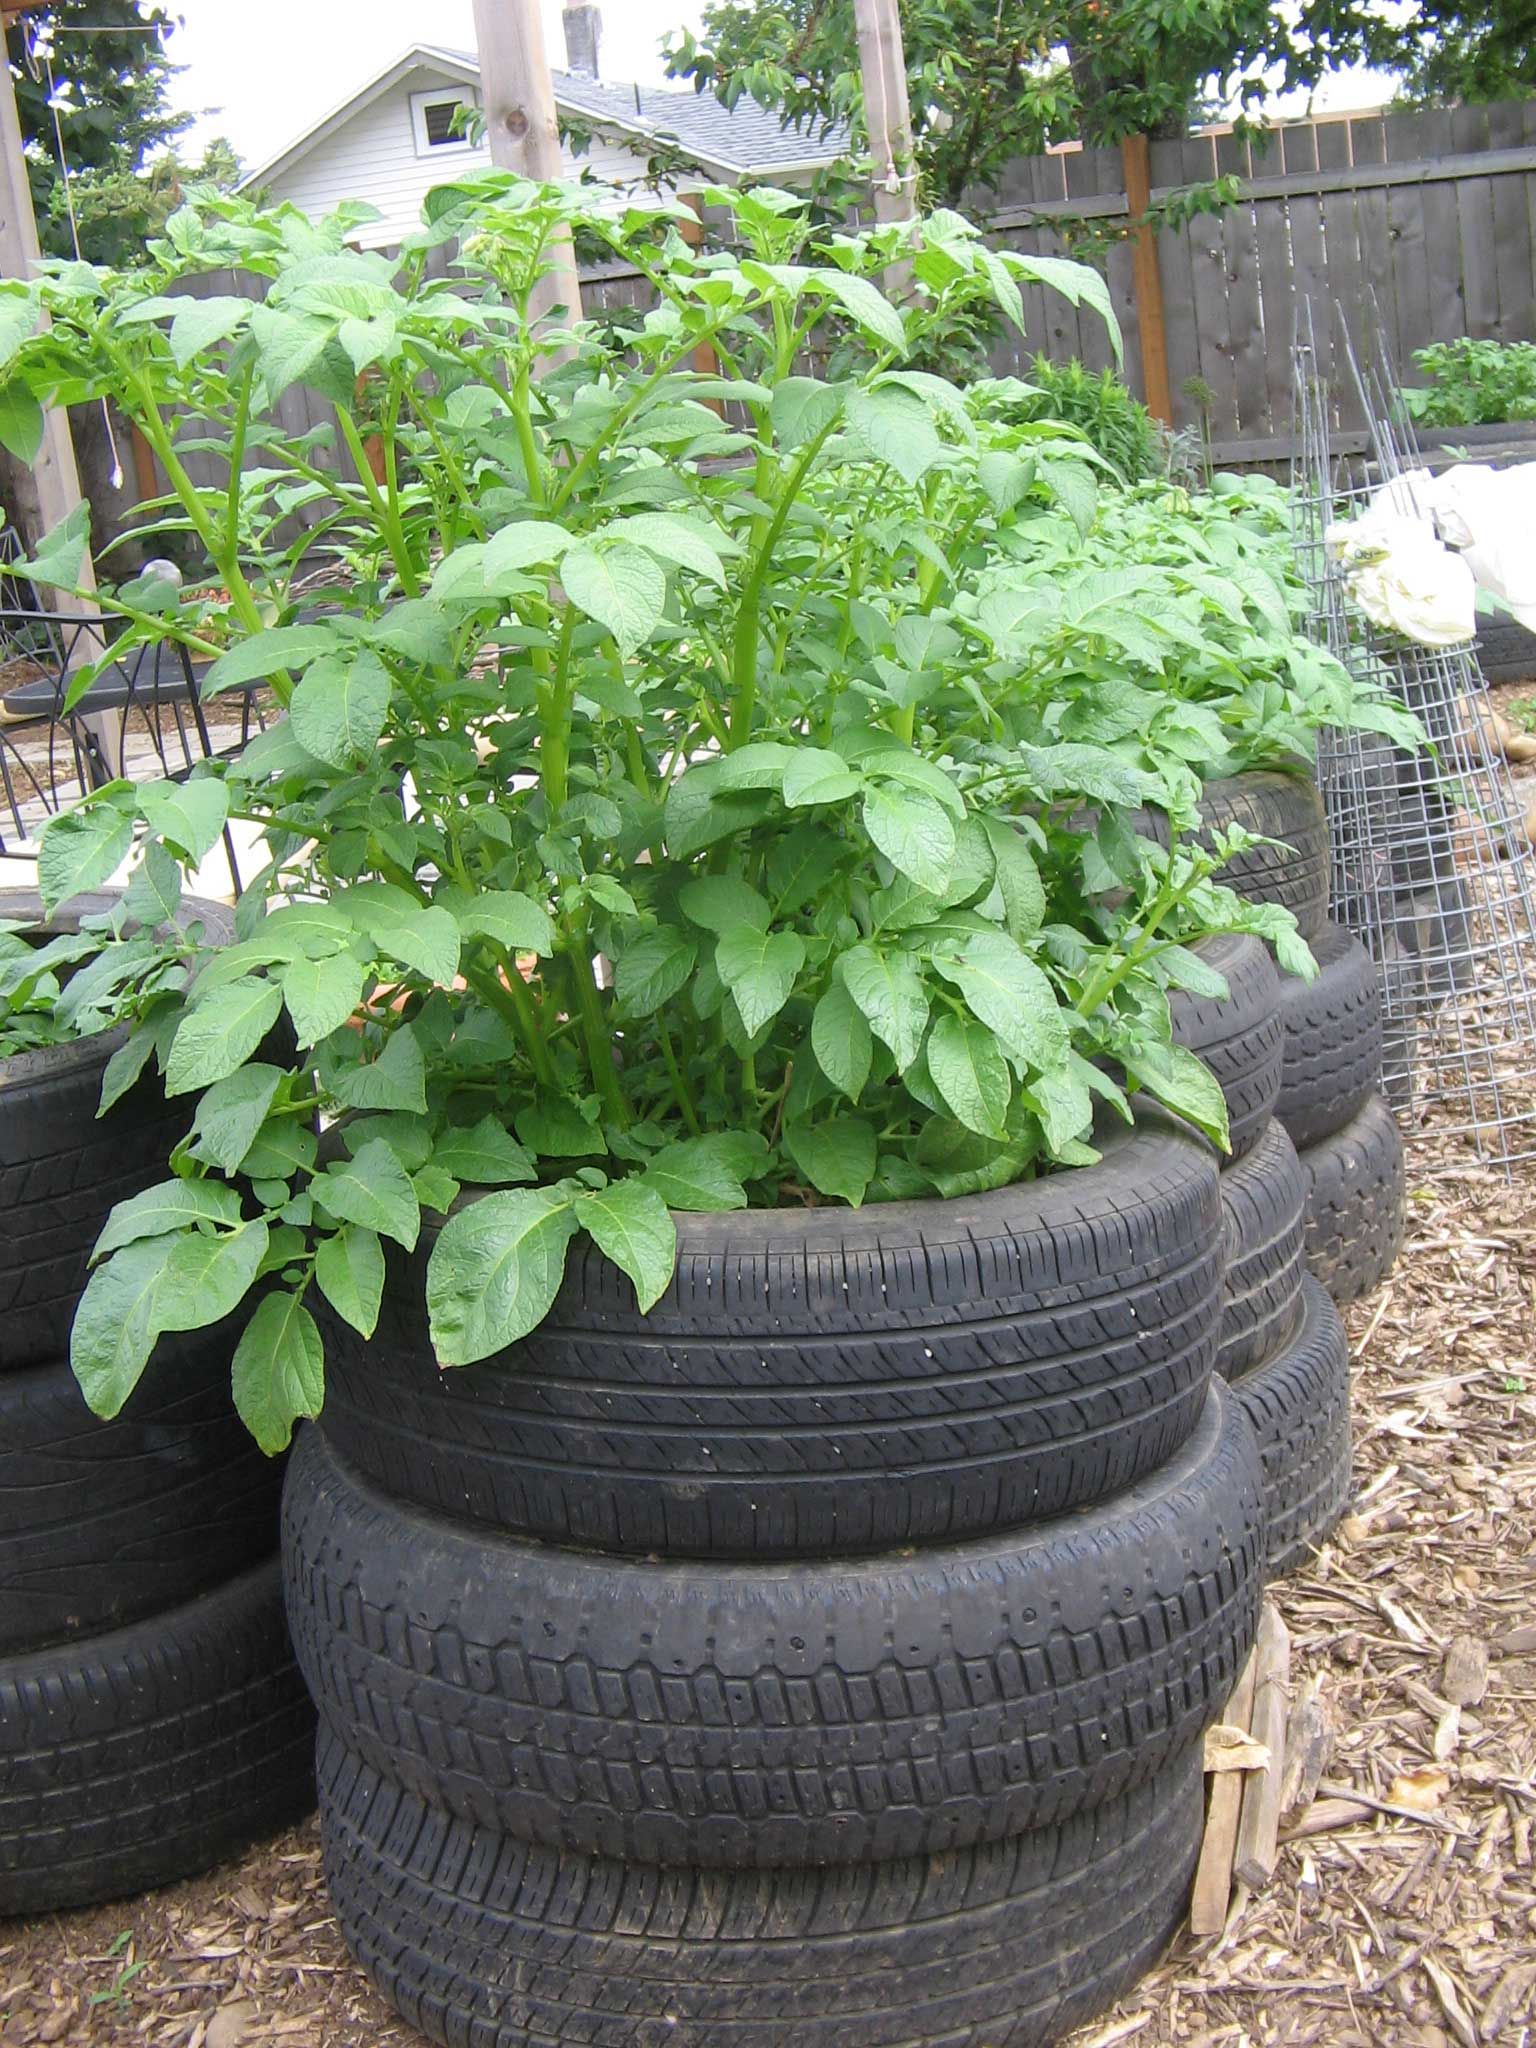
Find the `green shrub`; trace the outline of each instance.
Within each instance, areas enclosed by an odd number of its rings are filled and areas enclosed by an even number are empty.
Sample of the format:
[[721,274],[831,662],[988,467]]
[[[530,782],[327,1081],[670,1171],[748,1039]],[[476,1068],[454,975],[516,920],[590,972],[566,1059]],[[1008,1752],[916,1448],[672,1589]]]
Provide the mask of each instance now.
[[1163,427],[1111,369],[1092,373],[1077,359],[1060,364],[1037,356],[1028,375],[1035,395],[1018,398],[1014,417],[1022,421],[1052,419],[1077,429],[1129,484],[1164,476],[1167,468],[1167,437]]
[[1461,338],[1447,343],[1439,343],[1414,351],[1414,363],[1432,379],[1428,387],[1403,386],[1401,396],[1411,419],[1417,424],[1437,428],[1486,425],[1536,418],[1536,345]]

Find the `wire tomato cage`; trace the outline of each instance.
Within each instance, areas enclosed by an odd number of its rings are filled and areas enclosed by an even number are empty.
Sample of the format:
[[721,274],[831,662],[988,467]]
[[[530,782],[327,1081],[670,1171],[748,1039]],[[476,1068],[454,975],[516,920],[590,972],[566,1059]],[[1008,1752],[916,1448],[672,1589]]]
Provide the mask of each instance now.
[[1310,599],[1307,633],[1365,682],[1378,685],[1419,717],[1428,743],[1414,754],[1376,733],[1328,728],[1319,734],[1318,771],[1332,838],[1332,918],[1360,936],[1379,966],[1384,1020],[1382,1089],[1410,1143],[1454,1138],[1461,1146],[1431,1145],[1414,1160],[1419,1171],[1455,1170],[1460,1149],[1510,1178],[1517,1163],[1536,1158],[1536,784],[1520,795],[1498,738],[1475,640],[1433,648],[1374,625],[1353,601],[1324,541],[1329,526],[1356,518],[1389,490],[1394,511],[1431,518],[1414,485],[1427,466],[1400,400],[1376,305],[1365,304],[1370,350],[1358,351],[1340,307],[1334,306],[1333,362],[1343,361],[1366,425],[1363,452],[1342,452],[1333,427],[1334,396],[1322,371],[1312,306],[1302,304],[1293,351],[1294,436],[1291,469],[1294,553]]

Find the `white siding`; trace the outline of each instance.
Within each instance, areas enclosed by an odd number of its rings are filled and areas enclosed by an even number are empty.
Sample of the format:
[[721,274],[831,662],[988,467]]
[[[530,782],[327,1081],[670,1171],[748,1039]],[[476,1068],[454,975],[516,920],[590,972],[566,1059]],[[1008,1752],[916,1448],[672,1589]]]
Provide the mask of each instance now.
[[[384,217],[360,230],[356,238],[364,246],[391,247],[419,225],[422,202],[428,190],[466,170],[490,164],[485,147],[448,147],[417,155],[410,102],[412,94],[423,90],[462,89],[460,82],[422,66],[325,137],[295,163],[266,182],[262,188],[275,200],[288,200],[312,216],[323,216],[344,199],[367,200]],[[570,177],[591,175],[619,187],[631,186],[644,176],[644,159],[621,145],[597,137],[584,155],[566,157]]]

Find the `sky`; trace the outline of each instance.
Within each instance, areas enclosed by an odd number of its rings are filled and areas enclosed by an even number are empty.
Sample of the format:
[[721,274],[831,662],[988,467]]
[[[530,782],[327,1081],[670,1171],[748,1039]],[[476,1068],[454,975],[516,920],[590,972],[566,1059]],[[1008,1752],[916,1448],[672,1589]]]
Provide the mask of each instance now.
[[[173,61],[187,68],[170,89],[174,104],[201,117],[181,148],[193,158],[213,135],[226,134],[248,168],[267,160],[381,70],[415,40],[471,50],[475,44],[472,0],[359,0],[264,0],[256,7],[233,0],[169,0],[169,11],[183,20],[166,45]],[[612,79],[654,84],[664,82],[658,43],[667,31],[698,23],[699,9],[687,0],[608,0],[603,9],[602,71]],[[543,0],[547,46],[552,65],[564,64],[560,0]]]
[[[212,136],[226,135],[248,169],[265,162],[383,69],[412,42],[422,38],[452,48],[474,48],[473,0],[436,0],[426,9],[419,0],[264,0],[255,8],[235,0],[170,0],[170,11],[183,20],[167,44],[172,60],[186,68],[170,87],[174,104],[200,117],[180,149],[193,159]],[[601,69],[612,80],[665,83],[658,43],[669,30],[697,25],[701,8],[691,0],[604,0]],[[1326,80],[1313,101],[1318,112],[1377,105],[1390,96],[1390,82],[1370,73],[1353,73]],[[560,0],[542,0],[550,61],[564,64]],[[1307,112],[1304,95],[1274,103],[1271,113],[1297,116]]]

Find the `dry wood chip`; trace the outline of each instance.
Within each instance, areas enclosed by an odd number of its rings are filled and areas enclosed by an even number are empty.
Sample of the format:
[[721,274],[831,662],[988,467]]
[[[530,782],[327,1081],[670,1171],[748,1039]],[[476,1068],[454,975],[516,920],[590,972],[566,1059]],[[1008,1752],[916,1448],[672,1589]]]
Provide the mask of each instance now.
[[1448,1772],[1436,1766],[1423,1766],[1417,1769],[1400,1774],[1391,1781],[1387,1804],[1421,1813],[1433,1813],[1439,1808],[1450,1788],[1451,1780]]
[[1207,1730],[1204,1743],[1204,1768],[1207,1773],[1262,1770],[1268,1767],[1271,1761],[1271,1751],[1265,1743],[1255,1740],[1246,1729],[1226,1723],[1217,1723]]
[[1461,1999],[1454,1981],[1447,1970],[1431,1956],[1425,1955],[1422,1960],[1422,1966],[1431,1983],[1452,2030],[1464,2048],[1478,2048],[1478,2035],[1477,2030]]
[[251,1999],[241,1998],[222,2005],[209,2021],[205,2038],[205,2048],[241,2048],[249,2041],[257,2021],[257,2007]]
[[1522,2008],[1529,2012],[1532,1992],[1536,1989],[1536,1962],[1518,1965],[1507,1970],[1487,2000],[1479,2016],[1479,2031],[1485,2043],[1495,2042],[1515,2018],[1519,2017]]
[[1471,1634],[1460,1634],[1452,1640],[1446,1652],[1441,1689],[1447,1701],[1457,1707],[1474,1706],[1481,1702],[1487,1690],[1489,1674],[1489,1651],[1485,1642]]

